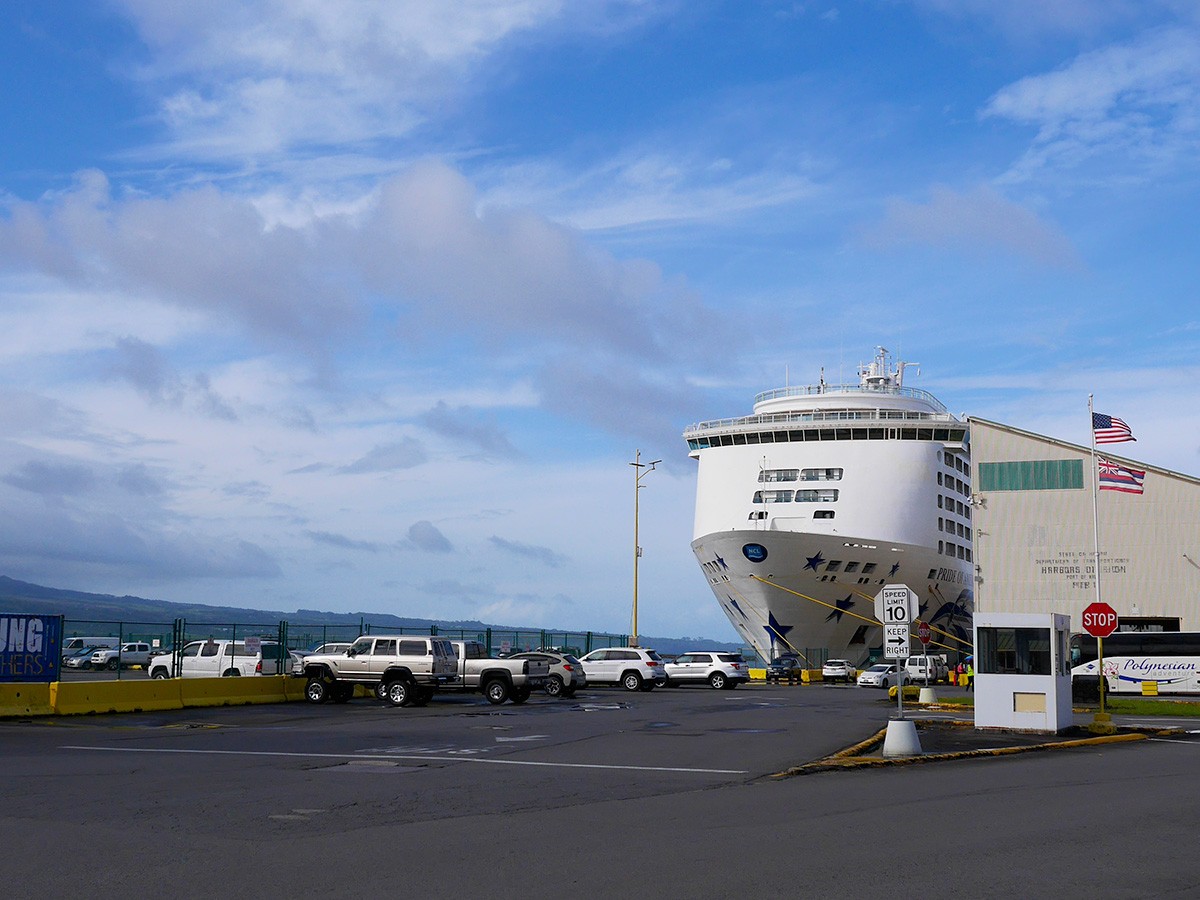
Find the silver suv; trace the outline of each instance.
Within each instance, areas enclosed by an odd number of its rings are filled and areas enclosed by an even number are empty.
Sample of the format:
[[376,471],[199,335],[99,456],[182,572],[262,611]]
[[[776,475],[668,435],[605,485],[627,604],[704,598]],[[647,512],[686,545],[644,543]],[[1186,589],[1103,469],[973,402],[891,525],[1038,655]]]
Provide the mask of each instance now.
[[579,688],[586,687],[587,681],[580,660],[572,655],[558,651],[537,650],[514,653],[510,658],[546,662],[549,667],[549,674],[543,689],[552,697],[562,696],[568,698],[572,697]]
[[619,684],[629,691],[649,691],[666,680],[661,658],[655,651],[639,648],[606,648],[592,651],[580,659],[586,679],[589,684]]
[[732,689],[749,680],[749,669],[744,659],[739,653],[711,651],[694,651],[680,655],[674,660],[664,664],[667,685],[677,686],[683,684],[701,684],[707,682],[713,689]]
[[404,635],[364,635],[359,638],[343,653],[315,654],[304,657],[304,674],[308,678],[304,695],[310,702],[321,703],[329,699],[343,703],[352,698],[355,684],[360,684],[395,706],[426,705],[439,685],[455,680],[457,671],[455,651],[449,642],[440,638]]

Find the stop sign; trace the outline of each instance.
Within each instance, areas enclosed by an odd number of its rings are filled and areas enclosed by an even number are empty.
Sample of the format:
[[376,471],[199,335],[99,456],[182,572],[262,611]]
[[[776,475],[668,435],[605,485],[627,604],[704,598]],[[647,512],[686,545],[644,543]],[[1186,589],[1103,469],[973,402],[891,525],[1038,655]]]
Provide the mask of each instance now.
[[1117,628],[1118,617],[1116,611],[1105,602],[1094,602],[1083,610],[1082,623],[1084,629],[1089,635],[1099,638],[1109,637]]
[[920,641],[924,645],[928,645],[932,637],[932,630],[930,624],[924,621],[918,622],[917,635]]

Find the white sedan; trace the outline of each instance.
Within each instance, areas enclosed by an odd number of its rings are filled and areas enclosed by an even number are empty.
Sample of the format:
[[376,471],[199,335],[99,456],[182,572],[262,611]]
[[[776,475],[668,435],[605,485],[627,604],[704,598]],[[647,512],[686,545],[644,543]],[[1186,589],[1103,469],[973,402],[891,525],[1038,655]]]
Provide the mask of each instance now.
[[880,687],[886,689],[894,685],[911,683],[911,678],[906,670],[899,669],[897,665],[880,663],[872,666],[863,671],[858,677],[857,684],[861,686]]

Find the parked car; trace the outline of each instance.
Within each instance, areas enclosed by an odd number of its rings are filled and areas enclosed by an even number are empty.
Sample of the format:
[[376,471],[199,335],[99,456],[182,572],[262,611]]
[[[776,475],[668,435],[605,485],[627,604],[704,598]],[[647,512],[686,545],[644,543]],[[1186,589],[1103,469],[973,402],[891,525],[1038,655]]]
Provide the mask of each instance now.
[[912,680],[908,672],[894,664],[879,663],[871,666],[858,676],[857,683],[860,686],[880,687],[886,689],[892,686],[909,684]]
[[[229,677],[285,674],[290,664],[290,657],[277,641],[261,640],[257,649],[248,648],[245,641],[217,640],[191,641],[183,647],[180,658],[181,677]],[[159,654],[150,660],[148,667],[150,678],[163,679],[171,677],[172,654]]]
[[64,663],[68,658],[78,654],[87,649],[93,652],[97,649],[104,648],[117,648],[120,642],[119,638],[111,636],[99,636],[93,637],[74,636],[65,639],[62,645],[61,653]]
[[591,651],[580,659],[588,684],[619,684],[629,691],[649,691],[666,680],[661,659],[655,651],[641,648],[605,648]]
[[586,687],[587,683],[581,661],[573,655],[556,651],[537,650],[514,653],[511,658],[545,662],[549,668],[549,673],[543,689],[549,696],[573,697],[578,689]]
[[770,682],[779,682],[783,681],[794,682],[800,681],[804,665],[803,661],[795,654],[782,654],[767,665],[766,680]]
[[733,689],[749,680],[748,665],[739,653],[707,651],[695,651],[679,655],[674,661],[664,663],[665,685],[676,686],[684,684],[696,684],[707,683],[714,689]]
[[824,681],[843,681],[848,684],[854,683],[857,674],[855,666],[847,660],[841,659],[828,659],[822,668],[822,676]]
[[62,664],[64,667],[87,670],[92,669],[92,664],[91,660],[94,653],[99,648],[91,646],[85,646],[81,648],[79,646],[69,655],[64,656]]
[[127,667],[135,665],[145,666],[151,659],[151,648],[149,644],[144,642],[128,642],[117,648],[101,648],[94,651],[90,660],[92,668],[116,670],[120,667]]

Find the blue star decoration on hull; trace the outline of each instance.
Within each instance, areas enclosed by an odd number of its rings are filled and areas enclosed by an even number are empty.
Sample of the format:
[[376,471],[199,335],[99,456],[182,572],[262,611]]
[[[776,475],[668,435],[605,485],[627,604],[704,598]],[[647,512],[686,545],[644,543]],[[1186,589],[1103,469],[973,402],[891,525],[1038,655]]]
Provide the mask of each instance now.
[[732,608],[736,610],[744,618],[748,618],[745,613],[741,610],[739,605],[732,597],[728,597],[728,601]]
[[715,556],[715,562],[724,570],[728,570],[728,566],[725,562],[720,556]]
[[857,604],[853,599],[853,595],[848,595],[845,599],[834,602],[836,609],[830,612],[826,617],[825,622],[833,620],[840,622],[845,612]]
[[889,574],[889,578],[895,575],[900,567],[900,563],[896,563],[892,565]]
[[820,565],[825,562],[820,551],[815,556],[806,558],[806,563],[804,567],[804,571],[809,569],[816,571]]
[[777,641],[786,645],[785,635],[795,627],[791,625],[782,625],[778,622],[773,613],[769,613],[769,621],[765,629],[769,641],[773,643]]

